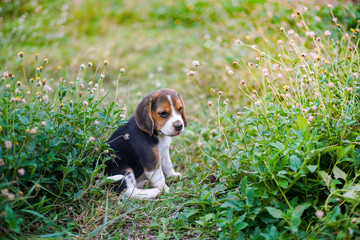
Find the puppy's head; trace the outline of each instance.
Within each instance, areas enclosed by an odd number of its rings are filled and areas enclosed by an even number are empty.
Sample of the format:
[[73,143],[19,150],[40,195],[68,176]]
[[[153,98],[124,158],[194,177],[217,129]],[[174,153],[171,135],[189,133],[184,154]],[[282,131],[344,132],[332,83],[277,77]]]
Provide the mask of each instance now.
[[183,132],[185,127],[187,126],[187,123],[185,115],[185,108],[184,103],[180,95],[176,91],[169,89],[162,89],[149,94],[144,97],[137,107],[134,114],[137,125],[141,130],[147,133],[152,136],[155,133],[157,133],[168,136],[176,136]]

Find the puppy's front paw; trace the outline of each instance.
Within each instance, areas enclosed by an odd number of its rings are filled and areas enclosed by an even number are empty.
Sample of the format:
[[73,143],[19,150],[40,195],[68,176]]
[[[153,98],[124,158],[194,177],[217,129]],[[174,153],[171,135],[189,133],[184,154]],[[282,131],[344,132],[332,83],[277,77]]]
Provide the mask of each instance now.
[[164,193],[169,193],[169,188],[166,184],[163,188],[163,190],[166,192]]

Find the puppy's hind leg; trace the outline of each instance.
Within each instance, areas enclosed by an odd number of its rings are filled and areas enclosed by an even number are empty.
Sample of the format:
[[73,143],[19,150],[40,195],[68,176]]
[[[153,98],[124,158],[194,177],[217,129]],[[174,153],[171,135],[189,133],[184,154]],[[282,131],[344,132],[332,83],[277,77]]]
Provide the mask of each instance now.
[[157,188],[147,189],[139,189],[137,186],[136,180],[134,175],[133,173],[129,173],[128,175],[124,177],[124,181],[126,184],[126,190],[124,191],[124,195],[127,197],[139,199],[152,199],[158,196],[161,192],[161,190]]

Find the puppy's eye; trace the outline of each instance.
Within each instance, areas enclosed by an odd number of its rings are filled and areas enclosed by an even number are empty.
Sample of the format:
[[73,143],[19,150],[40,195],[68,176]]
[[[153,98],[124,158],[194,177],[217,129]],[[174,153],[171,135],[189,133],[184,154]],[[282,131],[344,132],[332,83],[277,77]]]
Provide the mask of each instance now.
[[178,111],[180,112],[178,113],[181,113],[183,109],[181,106]]
[[169,113],[164,111],[160,113],[159,112],[160,117],[165,118],[167,118],[169,114]]

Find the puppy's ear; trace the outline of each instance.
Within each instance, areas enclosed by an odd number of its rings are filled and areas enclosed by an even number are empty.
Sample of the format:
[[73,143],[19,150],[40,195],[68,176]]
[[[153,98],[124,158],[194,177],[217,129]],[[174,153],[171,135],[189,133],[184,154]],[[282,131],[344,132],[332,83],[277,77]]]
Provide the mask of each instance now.
[[151,115],[152,100],[152,96],[146,96],[138,105],[136,109],[134,114],[136,123],[139,128],[143,131],[147,133],[151,136],[153,135],[154,129],[154,122]]
[[182,107],[181,116],[184,122],[184,127],[188,126],[187,125],[187,122],[185,114],[185,106],[182,98],[179,93],[178,96],[180,100]]

